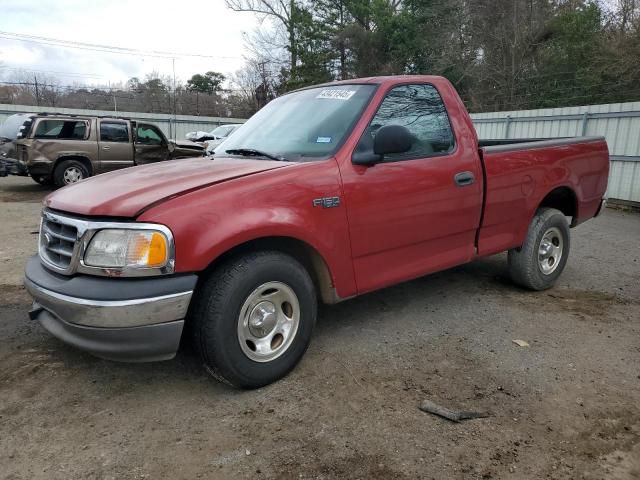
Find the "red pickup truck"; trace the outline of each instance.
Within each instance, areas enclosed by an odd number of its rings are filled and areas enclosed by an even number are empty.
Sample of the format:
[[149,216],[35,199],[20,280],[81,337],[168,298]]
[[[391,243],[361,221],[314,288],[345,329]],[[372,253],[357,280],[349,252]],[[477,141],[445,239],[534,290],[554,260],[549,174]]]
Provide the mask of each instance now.
[[537,291],[551,287],[564,269],[569,253],[571,228],[597,215],[602,208],[610,163],[604,138],[591,137],[538,140],[479,141],[471,119],[451,83],[433,75],[357,79],[301,89],[270,102],[216,149],[213,157],[142,166],[96,176],[54,192],[44,200],[38,254],[26,265],[25,284],[35,301],[30,316],[57,338],[109,360],[147,361],[173,358],[183,337],[192,341],[208,370],[217,378],[241,388],[261,387],[284,376],[297,364],[310,343],[318,302],[331,303],[508,250],[508,268],[514,283]]

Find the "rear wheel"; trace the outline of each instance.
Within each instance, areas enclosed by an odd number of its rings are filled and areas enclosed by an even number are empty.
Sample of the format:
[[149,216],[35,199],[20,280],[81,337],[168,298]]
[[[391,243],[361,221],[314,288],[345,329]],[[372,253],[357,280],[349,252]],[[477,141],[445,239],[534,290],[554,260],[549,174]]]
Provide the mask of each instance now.
[[218,379],[240,388],[257,388],[273,382],[283,377],[295,367],[308,347],[316,319],[317,303],[314,285],[306,269],[294,258],[279,252],[267,251],[247,254],[228,261],[210,274],[199,289],[190,320],[195,348],[199,353],[207,370]]
[[515,284],[535,290],[542,290],[551,288],[562,272],[567,262],[570,246],[570,229],[566,218],[563,213],[558,210],[550,208],[543,208],[538,211],[531,223],[524,244],[518,249],[513,249],[508,252],[508,261],[510,275]]
[[54,171],[54,182],[57,187],[60,187],[74,183],[89,177],[89,171],[83,163],[77,160],[69,159],[61,162],[57,165]]

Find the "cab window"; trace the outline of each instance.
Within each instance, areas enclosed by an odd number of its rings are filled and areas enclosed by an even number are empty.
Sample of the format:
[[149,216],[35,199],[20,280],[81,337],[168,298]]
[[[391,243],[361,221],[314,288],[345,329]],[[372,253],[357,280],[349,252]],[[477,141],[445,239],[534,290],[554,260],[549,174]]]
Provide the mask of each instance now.
[[387,125],[400,125],[406,127],[411,133],[413,137],[413,146],[408,152],[385,155],[384,162],[390,162],[422,158],[445,154],[453,150],[455,144],[454,137],[445,106],[435,86],[424,84],[399,86],[392,89],[386,96],[360,141],[357,149],[372,149],[373,140],[378,129]]
[[147,145],[160,145],[163,143],[163,139],[160,133],[157,128],[149,125],[138,125],[136,131],[136,143]]
[[103,142],[116,142],[129,143],[129,133],[127,124],[123,122],[101,122],[100,127],[100,140]]

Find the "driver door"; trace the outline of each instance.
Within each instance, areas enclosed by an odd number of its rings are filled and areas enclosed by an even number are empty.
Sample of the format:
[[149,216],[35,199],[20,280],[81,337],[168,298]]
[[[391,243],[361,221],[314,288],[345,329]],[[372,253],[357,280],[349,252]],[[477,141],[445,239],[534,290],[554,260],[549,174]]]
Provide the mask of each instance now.
[[[341,169],[345,199],[349,220],[354,267],[359,294],[468,261],[474,256],[475,236],[480,220],[482,200],[482,175],[477,154],[456,141],[445,106],[436,88],[429,84],[396,86],[389,91],[362,137],[356,151],[372,149],[375,133],[381,126],[392,125],[406,126],[414,139],[412,149],[406,153],[385,155],[384,160],[372,166],[355,165],[350,162]],[[474,180],[461,186],[454,179],[461,172],[471,175]]]
[[135,151],[135,164],[138,165],[163,161],[169,159],[169,147],[166,139],[158,127],[151,124],[135,123],[135,139],[134,143]]

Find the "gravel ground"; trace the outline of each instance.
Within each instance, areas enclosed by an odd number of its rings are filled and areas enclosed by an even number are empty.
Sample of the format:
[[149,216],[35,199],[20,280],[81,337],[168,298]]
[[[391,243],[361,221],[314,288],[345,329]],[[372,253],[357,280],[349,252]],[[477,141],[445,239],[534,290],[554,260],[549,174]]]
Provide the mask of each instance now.
[[[7,479],[278,478],[326,479],[337,478],[388,479],[392,478],[459,479],[543,478],[558,479],[640,479],[640,216],[608,209],[603,216],[573,230],[572,251],[567,268],[554,289],[540,293],[519,290],[506,279],[506,255],[495,256],[322,309],[312,345],[298,368],[284,380],[258,391],[240,392],[209,379],[191,352],[181,352],[175,360],[152,364],[121,364],[102,361],[62,344],[26,317],[29,299],[20,285],[23,265],[35,249],[39,204],[46,191],[27,178],[1,178],[0,183],[0,433],[0,477]],[[417,409],[424,398],[454,409],[490,411],[491,417],[454,424]],[[513,339],[527,340],[529,347],[517,347]]]

